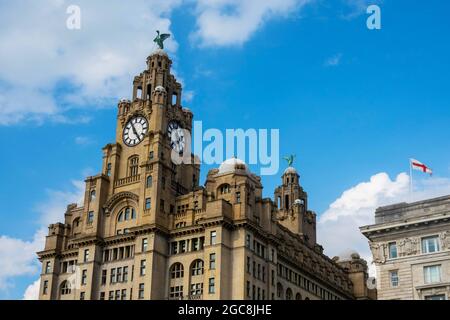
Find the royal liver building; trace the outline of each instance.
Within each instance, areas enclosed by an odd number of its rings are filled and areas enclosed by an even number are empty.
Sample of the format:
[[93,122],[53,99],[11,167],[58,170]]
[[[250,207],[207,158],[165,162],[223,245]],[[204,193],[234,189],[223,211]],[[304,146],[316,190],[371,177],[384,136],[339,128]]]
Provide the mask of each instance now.
[[38,253],[42,266],[40,299],[133,300],[144,299],[365,299],[373,297],[373,292],[367,289],[367,264],[355,254],[345,259],[330,259],[323,254],[323,248],[316,243],[316,215],[308,209],[307,195],[300,186],[299,175],[293,167],[287,168],[281,178],[281,185],[274,191],[275,200],[263,198],[261,179],[250,171],[244,162],[230,158],[208,173],[204,186],[199,185],[199,166],[194,164],[174,164],[171,155],[173,150],[178,154],[185,152],[184,130],[191,132],[193,113],[181,105],[182,88],[170,71],[172,61],[161,48],[148,57],[146,70],[134,78],[132,100],[121,100],[118,105],[116,141],[103,147],[102,172],[86,179],[86,187],[83,205],[70,204],[61,218],[63,222],[50,225],[44,250]]

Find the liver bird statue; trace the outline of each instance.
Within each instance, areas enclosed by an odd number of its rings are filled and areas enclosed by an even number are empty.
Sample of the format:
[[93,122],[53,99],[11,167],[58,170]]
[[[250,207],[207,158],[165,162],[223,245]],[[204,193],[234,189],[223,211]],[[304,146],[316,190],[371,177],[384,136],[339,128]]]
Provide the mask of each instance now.
[[294,155],[290,155],[288,156],[284,156],[286,157],[282,158],[288,162],[288,166],[291,167],[293,163],[296,156]]
[[160,49],[164,49],[164,41],[170,37],[170,34],[160,34],[160,32],[161,31],[157,30],[157,36],[153,41],[158,45]]

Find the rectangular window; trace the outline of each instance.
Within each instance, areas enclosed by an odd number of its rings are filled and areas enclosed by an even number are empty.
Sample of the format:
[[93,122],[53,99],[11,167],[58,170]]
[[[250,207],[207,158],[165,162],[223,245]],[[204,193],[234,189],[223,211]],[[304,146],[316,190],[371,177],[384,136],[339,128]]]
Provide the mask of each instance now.
[[86,285],[87,283],[87,270],[83,270],[82,273],[81,283],[82,285]]
[[147,250],[148,243],[148,239],[147,238],[143,238],[145,239],[142,239],[142,252],[146,252]]
[[262,281],[265,282],[265,277],[266,279],[265,274],[265,268],[263,265],[262,270]]
[[437,283],[441,282],[441,267],[440,265],[436,265],[434,266],[430,266],[424,267],[424,281],[426,284]]
[[217,235],[216,231],[211,231],[210,236],[210,245],[215,245],[216,243],[216,239]]
[[115,274],[116,269],[114,268],[112,268],[110,274],[110,283],[112,284],[116,283],[116,272]]
[[172,242],[171,245],[171,254],[177,254],[178,252],[178,243],[176,242]]
[[396,242],[392,242],[388,244],[389,250],[389,257],[390,259],[394,259],[397,258],[398,254],[397,256],[397,246]]
[[80,292],[80,300],[85,300],[85,292]]
[[144,284],[142,283],[140,284],[139,285],[138,298],[140,299],[144,299]]
[[390,279],[391,287],[398,287],[399,285],[399,280],[398,271],[396,270],[394,271],[390,271]]
[[112,300],[114,299],[114,291],[109,291],[109,298],[107,299]]
[[122,289],[121,294],[121,300],[126,300],[126,289]]
[[100,300],[105,300],[105,292],[100,292]]
[[181,298],[183,295],[183,286],[173,286],[175,287],[170,287],[170,291],[169,296],[171,299]]
[[214,294],[215,292],[215,278],[209,278],[209,288],[208,290],[209,294]]
[[246,247],[250,249],[251,247],[251,236],[252,235],[248,234],[246,236]]
[[182,253],[186,252],[186,242],[185,240],[181,240],[180,243],[180,253]]
[[432,237],[427,237],[422,239],[422,253],[432,253],[440,251],[439,244],[439,238],[438,236],[434,236]]
[[241,194],[242,193],[238,192],[236,194],[236,201],[237,203],[241,203]]
[[111,175],[111,166],[112,168],[111,163],[108,163],[107,166],[106,175],[109,176]]
[[106,285],[107,279],[107,270],[102,270],[102,272],[101,285]]
[[271,285],[274,286],[275,284],[275,274],[274,270],[271,270]]
[[211,253],[210,256],[210,260],[209,269],[214,270],[216,267],[216,255],[215,253]]
[[145,208],[146,210],[150,210],[151,208],[151,198],[146,198],[145,204]]
[[194,296],[199,296],[203,294],[203,283],[195,283],[197,284],[192,284],[191,287],[190,295],[196,297]]
[[48,292],[48,280],[45,280],[43,284],[43,295],[46,295]]
[[117,276],[117,281],[118,283],[122,282],[122,267],[118,267],[117,270],[117,274],[116,278]]
[[91,210],[88,214],[88,218],[87,223],[88,225],[92,225],[94,220],[94,212],[92,211]]
[[120,300],[121,292],[120,290],[116,290],[115,293],[115,300]]
[[84,257],[83,261],[86,262],[88,262],[89,258],[89,249],[85,249],[87,250],[84,250]]
[[141,260],[140,265],[140,275],[143,276],[146,274],[146,260]]
[[425,300],[442,300],[442,301],[446,300],[446,298],[445,294],[440,294],[442,295],[435,295],[427,296],[426,295]]
[[49,261],[46,262],[45,273],[48,274],[51,272],[51,262]]
[[198,238],[194,238],[193,240],[192,238],[192,251],[198,251],[199,249],[199,240]]
[[251,271],[251,258],[249,257],[247,257],[247,272],[250,273]]
[[123,267],[123,282],[127,282],[128,280],[128,266],[124,266],[126,267]]

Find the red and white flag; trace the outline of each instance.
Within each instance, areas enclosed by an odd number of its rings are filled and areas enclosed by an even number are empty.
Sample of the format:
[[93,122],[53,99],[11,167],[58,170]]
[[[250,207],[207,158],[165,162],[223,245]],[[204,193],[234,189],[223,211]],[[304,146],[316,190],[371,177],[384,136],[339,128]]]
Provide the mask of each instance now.
[[413,159],[410,159],[410,161],[412,169],[418,170],[428,174],[432,175],[433,172],[431,168],[417,160]]

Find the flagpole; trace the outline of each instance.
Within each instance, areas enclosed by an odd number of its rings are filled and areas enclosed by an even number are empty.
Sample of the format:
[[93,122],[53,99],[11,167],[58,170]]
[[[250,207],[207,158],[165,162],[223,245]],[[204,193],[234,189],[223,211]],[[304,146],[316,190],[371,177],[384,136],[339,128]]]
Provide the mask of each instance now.
[[411,158],[409,162],[410,176],[410,197],[412,200],[413,192],[413,176],[412,163]]

